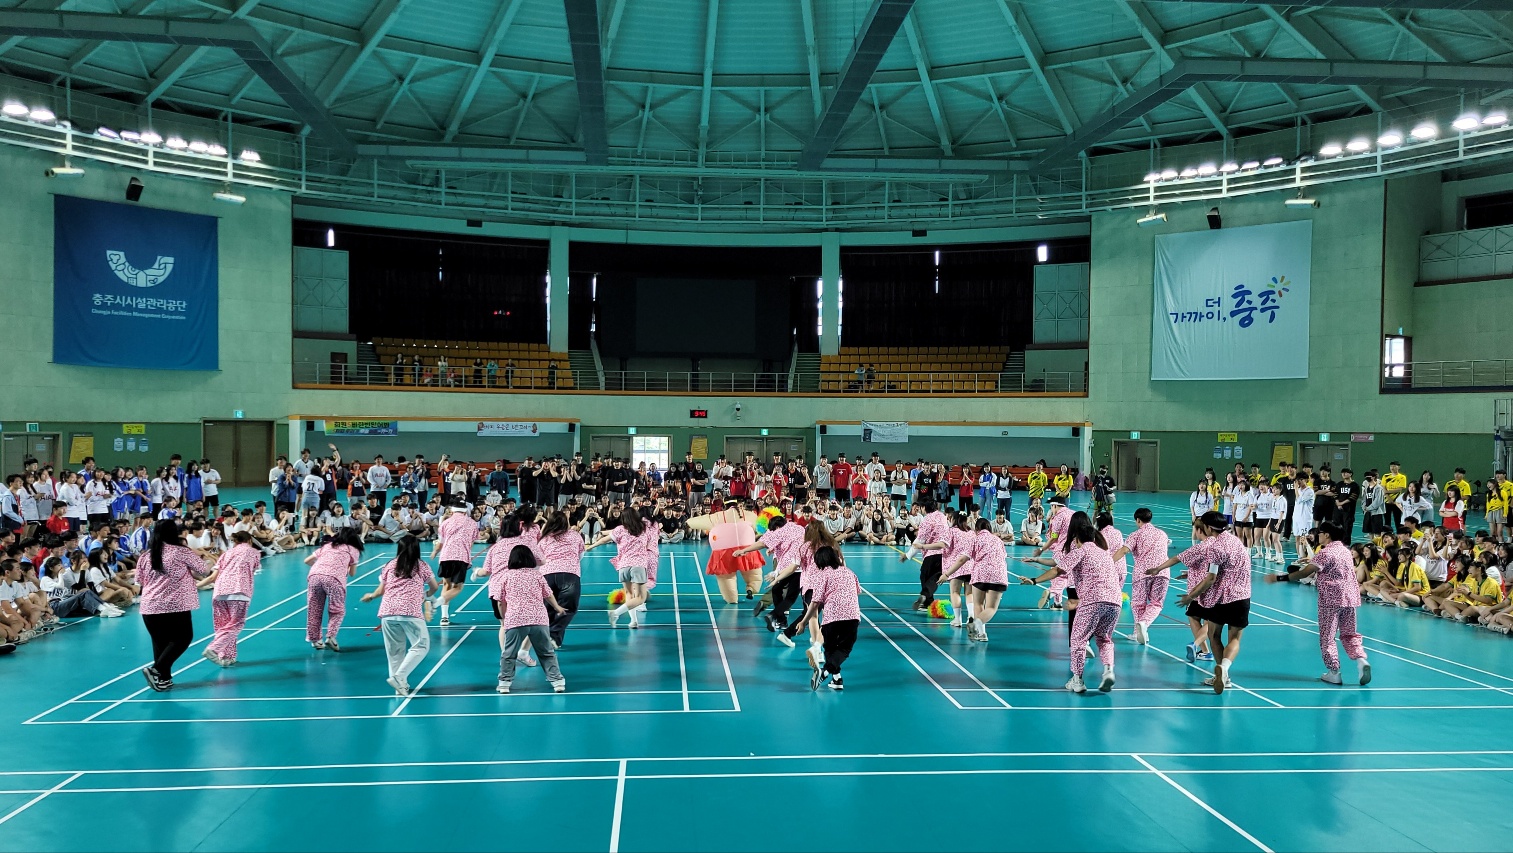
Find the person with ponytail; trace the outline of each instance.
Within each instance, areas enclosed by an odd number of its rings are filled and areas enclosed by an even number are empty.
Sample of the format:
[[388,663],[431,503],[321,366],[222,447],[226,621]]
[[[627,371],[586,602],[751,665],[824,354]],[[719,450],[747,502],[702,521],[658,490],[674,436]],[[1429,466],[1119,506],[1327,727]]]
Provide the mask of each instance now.
[[967,622],[969,641],[987,642],[986,624],[995,617],[1003,593],[1007,588],[1008,575],[1005,543],[993,530],[992,522],[985,518],[980,518],[976,521],[969,552],[961,554],[947,570],[954,574],[964,566],[970,565],[970,584],[971,608]]
[[1319,549],[1310,555],[1304,565],[1294,567],[1284,574],[1269,574],[1265,576],[1266,582],[1297,581],[1316,575],[1318,632],[1322,657],[1327,669],[1320,680],[1333,685],[1342,685],[1336,635],[1345,647],[1348,657],[1356,662],[1360,685],[1365,686],[1371,682],[1371,667],[1365,652],[1362,635],[1357,631],[1357,609],[1361,603],[1360,590],[1355,578],[1353,562],[1347,546],[1348,535],[1333,522],[1325,521],[1317,527]]
[[[344,619],[346,598],[346,578],[353,576],[363,550],[362,540],[353,528],[347,527],[338,530],[328,543],[320,547],[303,561],[311,567],[308,577],[307,618],[307,640],[315,650],[328,649],[332,651],[341,651],[335,639]],[[323,617],[327,623],[323,634],[322,628]]]
[[786,627],[788,611],[799,595],[801,578],[798,572],[799,555],[797,549],[802,546],[807,526],[789,521],[785,515],[777,515],[768,520],[768,529],[753,544],[736,549],[736,557],[744,556],[745,552],[765,549],[771,554],[774,569],[765,577],[769,588],[754,608],[754,615],[760,616],[765,608],[772,607],[772,612],[766,616],[765,623],[770,633]]
[[618,571],[625,593],[625,601],[609,612],[610,625],[617,628],[619,617],[630,614],[629,628],[636,629],[640,627],[641,610],[649,596],[649,590],[655,583],[655,570],[660,555],[656,528],[646,524],[639,511],[628,509],[620,515],[620,524],[604,532],[596,540],[585,547],[585,552],[610,543],[616,544],[617,554],[610,562]]
[[[1211,686],[1217,695],[1231,686],[1230,669],[1240,650],[1242,634],[1248,625],[1251,594],[1251,560],[1247,547],[1229,529],[1228,520],[1220,513],[1209,510],[1193,522],[1195,544],[1151,570],[1148,575],[1181,563],[1187,567],[1188,591],[1178,599],[1179,606],[1185,607],[1196,636],[1200,622],[1205,624],[1208,644],[1216,663],[1212,676],[1204,679],[1205,686]],[[1196,640],[1186,649],[1189,662],[1194,662],[1198,644]],[[1224,638],[1226,627],[1229,637]]]
[[439,587],[431,567],[421,559],[418,541],[411,536],[398,541],[396,556],[381,568],[378,587],[361,598],[365,603],[379,597],[383,599],[378,611],[388,664],[387,682],[395,691],[396,696],[407,696],[413,693],[407,679],[428,654],[430,645],[424,605]]
[[[1069,537],[1072,526],[1082,522],[1092,528],[1092,522],[1084,511],[1072,512],[1062,504],[1056,503],[1053,496],[1054,519],[1063,519],[1056,527],[1047,545],[1036,550],[1033,555],[1022,559],[1023,563],[1036,564],[1051,567],[1035,578],[1021,578],[1021,585],[1037,585],[1045,581],[1050,581],[1047,593],[1042,596],[1040,606],[1044,606],[1047,596],[1063,594],[1070,642],[1075,633],[1076,613],[1079,606],[1079,591],[1071,567],[1078,555],[1072,550],[1073,540]],[[1093,656],[1091,648],[1084,646],[1079,650],[1074,646],[1074,655]],[[1051,556],[1042,556],[1048,549]]]
[[[966,511],[958,511],[950,517],[951,525],[947,530],[943,543],[929,543],[919,546],[921,550],[941,550],[941,570],[940,581],[948,584],[949,601],[953,615],[951,626],[959,629],[963,624],[961,612],[963,592],[970,582],[972,571],[971,554],[974,542],[970,518]],[[970,603],[968,614],[970,620]]]
[[817,670],[821,667],[824,654],[821,623],[810,607],[814,589],[824,580],[823,575],[826,568],[817,562],[816,555],[826,547],[839,556],[839,547],[835,538],[823,524],[810,524],[804,530],[804,540],[795,551],[798,563],[799,589],[804,607],[797,620],[776,634],[777,639],[789,648],[796,647],[792,639],[807,628],[810,641],[807,654],[811,667]]
[[1111,556],[1107,541],[1084,511],[1072,514],[1064,541],[1056,547],[1057,558],[1050,572],[1068,574],[1072,579],[1069,591],[1075,588],[1078,602],[1069,644],[1072,675],[1066,685],[1066,690],[1081,694],[1087,690],[1083,677],[1086,661],[1085,648],[1090,639],[1096,643],[1103,669],[1098,690],[1107,693],[1115,686],[1113,633],[1119,614],[1122,592],[1119,572]]
[[212,662],[223,667],[230,667],[237,662],[237,639],[246,622],[254,585],[254,576],[260,569],[261,553],[252,543],[252,535],[243,529],[232,533],[233,546],[219,557],[213,574],[212,612],[215,635],[203,655]]
[[577,613],[581,596],[581,563],[585,548],[583,538],[571,525],[567,514],[560,509],[551,512],[542,528],[537,550],[541,557],[541,573],[561,609],[550,620],[549,633],[557,648],[562,648],[566,630]]
[[211,570],[200,557],[184,545],[178,522],[172,519],[162,519],[155,524],[146,557],[138,561],[137,580],[141,587],[140,610],[152,643],[153,661],[141,671],[153,691],[162,692],[173,688],[173,666],[193,641],[192,612],[200,607],[196,580],[208,576]]
[[805,612],[799,621],[814,620],[822,610],[821,628],[823,655],[809,655],[812,672],[810,686],[815,691],[828,679],[830,690],[843,691],[842,666],[854,648],[860,620],[859,580],[844,564],[837,549],[829,545],[822,545],[812,553],[813,570],[810,576],[818,578],[809,594]]
[[[540,529],[537,525],[541,511],[532,503],[525,503],[501,520],[498,537],[486,554],[481,567],[473,573],[475,579],[490,578],[490,597],[496,618],[502,619],[494,592],[496,585],[502,582],[501,573],[508,570],[511,554],[516,546],[529,548],[539,565]],[[528,637],[519,647],[516,653],[520,663],[528,667],[536,666],[537,662],[530,654],[531,643]],[[450,624],[444,618],[442,625]]]
[[472,547],[477,540],[479,527],[467,505],[447,503],[445,511],[446,515],[439,525],[432,555],[438,561],[443,587],[436,599],[441,611],[443,627],[450,624],[450,602],[460,594],[466,581],[471,561]]
[[902,563],[918,555],[922,555],[920,574],[920,593],[913,605],[913,611],[925,610],[933,603],[942,572],[942,558],[940,554],[925,554],[925,550],[939,550],[944,548],[949,535],[950,523],[939,509],[936,500],[929,495],[921,494],[914,504],[923,513],[913,545],[899,557]]

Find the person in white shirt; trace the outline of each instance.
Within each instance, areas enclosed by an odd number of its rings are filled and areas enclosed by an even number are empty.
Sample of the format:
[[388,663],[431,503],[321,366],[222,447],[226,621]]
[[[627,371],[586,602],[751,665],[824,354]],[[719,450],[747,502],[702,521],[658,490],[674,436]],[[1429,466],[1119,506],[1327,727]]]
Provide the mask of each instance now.
[[1248,480],[1240,478],[1233,487],[1232,501],[1233,519],[1236,533],[1247,547],[1248,552],[1255,558],[1256,531],[1254,522],[1257,503],[1257,497]]
[[58,499],[66,503],[65,517],[70,525],[70,530],[76,532],[85,525],[87,519],[86,502],[83,492],[78,483],[78,476],[76,472],[65,472],[63,481],[58,490]]
[[207,509],[213,510],[219,508],[218,491],[222,478],[218,471],[213,468],[209,459],[201,459],[200,473],[204,499],[204,503]]
[[1016,539],[1014,527],[1012,523],[1004,512],[996,512],[993,520],[990,524],[989,529],[999,540],[1007,544],[1013,544]]
[[379,455],[374,458],[373,463],[366,473],[370,494],[375,495],[380,506],[388,506],[387,491],[392,483],[392,473],[385,463],[383,456]]
[[301,449],[300,458],[293,463],[294,468],[297,476],[302,479],[316,469],[317,465],[316,461],[312,459],[310,449]]
[[318,510],[322,502],[321,497],[324,490],[324,479],[311,469],[305,473],[301,481],[302,509],[307,510]]
[[1044,543],[1044,531],[1043,510],[1037,505],[1032,505],[1027,512],[1026,517],[1021,521],[1017,544],[1024,546],[1041,547]]

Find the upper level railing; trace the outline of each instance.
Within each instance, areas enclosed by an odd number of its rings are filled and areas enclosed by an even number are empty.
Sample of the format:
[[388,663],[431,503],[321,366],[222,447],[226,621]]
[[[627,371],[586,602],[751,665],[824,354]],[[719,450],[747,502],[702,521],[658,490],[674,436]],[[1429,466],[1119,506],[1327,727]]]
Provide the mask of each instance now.
[[1429,390],[1498,390],[1513,389],[1513,359],[1438,361],[1417,361],[1398,365],[1384,366],[1380,389],[1384,392],[1405,392]]
[[[599,391],[599,375],[567,368],[501,370],[492,375],[475,372],[472,367],[450,369],[445,377],[427,369],[417,378],[411,370],[396,371],[390,366],[298,362],[293,365],[294,386],[345,386],[357,388],[422,388],[428,390],[530,390],[589,393],[650,392],[709,394],[786,393],[790,390],[788,372],[754,372],[603,371],[603,392]],[[851,381],[826,386],[827,393],[842,394],[968,395],[975,394],[1050,394],[1083,395],[1087,389],[1084,373],[1049,373],[1030,375],[961,372],[881,372],[863,382]]]
[[1513,277],[1513,225],[1426,235],[1420,238],[1420,259],[1419,282],[1455,281],[1503,276]]

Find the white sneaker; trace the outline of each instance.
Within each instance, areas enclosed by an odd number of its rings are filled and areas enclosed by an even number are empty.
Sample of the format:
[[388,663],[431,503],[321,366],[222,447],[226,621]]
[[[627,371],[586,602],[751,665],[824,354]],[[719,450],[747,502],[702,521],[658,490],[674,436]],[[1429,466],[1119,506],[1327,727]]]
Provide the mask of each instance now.
[[526,667],[534,667],[538,665],[537,659],[530,655],[529,651],[522,649],[517,655],[517,660]]
[[639,629],[640,625],[640,622],[637,616],[637,611],[632,611],[630,614],[630,618],[628,627],[631,629]]
[[1372,678],[1372,669],[1368,660],[1364,658],[1357,660],[1359,676],[1359,685],[1364,686],[1369,684]]
[[1107,693],[1111,691],[1115,685],[1115,675],[1112,668],[1108,668],[1103,671],[1100,681],[1099,688],[1100,692]]
[[608,613],[609,623],[612,628],[618,627],[618,620],[619,616],[616,609],[611,609]]
[[390,677],[385,680],[395,691],[395,695],[402,697],[409,695],[409,686],[404,682],[400,681],[393,677]]
[[1073,674],[1065,686],[1066,690],[1079,694],[1086,693],[1086,688],[1082,676]]
[[445,627],[450,626],[451,620],[449,615],[443,615],[439,623],[440,627]]
[[822,668],[824,664],[823,647],[816,645],[810,645],[806,651],[806,656],[810,664],[812,669],[818,670]]
[[951,625],[952,629],[958,629],[962,627],[961,619],[958,617],[953,619]]
[[511,682],[501,680],[496,683],[496,693],[501,694],[506,694],[510,693],[511,687]]
[[566,684],[565,680],[559,680],[551,683],[554,693],[564,693],[566,690]]
[[1133,634],[1135,643],[1143,645],[1148,644],[1148,635],[1146,627],[1143,623],[1136,622],[1134,628]]
[[1324,682],[1335,685],[1340,685],[1343,683],[1338,670],[1327,670],[1319,679]]

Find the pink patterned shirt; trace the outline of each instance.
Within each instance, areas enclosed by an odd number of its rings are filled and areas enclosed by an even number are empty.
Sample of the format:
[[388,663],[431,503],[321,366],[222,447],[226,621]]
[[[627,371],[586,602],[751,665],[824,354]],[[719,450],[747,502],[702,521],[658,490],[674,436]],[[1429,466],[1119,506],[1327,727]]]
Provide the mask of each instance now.
[[1227,531],[1196,544],[1182,552],[1180,559],[1189,569],[1188,583],[1191,588],[1202,582],[1204,575],[1209,573],[1211,567],[1217,568],[1217,576],[1214,582],[1198,599],[1200,606],[1212,608],[1218,605],[1249,599],[1251,595],[1251,565],[1247,548],[1232,532]]
[[990,530],[979,530],[973,536],[973,544],[971,555],[972,576],[972,583],[1008,584],[1007,559],[1005,544]]
[[823,607],[822,625],[840,621],[860,619],[859,598],[859,583],[855,574],[843,565],[837,568],[816,572],[817,579],[813,587],[813,601]]
[[608,531],[617,548],[617,554],[610,562],[618,569],[633,567],[645,567],[649,572],[654,569],[659,557],[658,536],[655,528],[648,525],[640,536],[632,535],[622,526],[618,526]]
[[1318,596],[1318,604],[1321,609],[1349,607],[1359,607],[1361,603],[1360,588],[1355,578],[1353,558],[1348,548],[1341,542],[1332,542],[1312,556],[1310,562],[1319,568],[1315,576]]
[[248,542],[234,546],[219,557],[216,567],[217,574],[212,597],[219,599],[234,595],[252,597],[254,585],[254,574],[260,566],[261,553]]
[[[1108,553],[1111,555],[1120,549],[1125,543],[1124,535],[1111,524],[1098,532],[1104,537]],[[1128,575],[1128,562],[1127,557],[1114,562],[1117,574],[1119,587],[1123,587]]]
[[211,570],[196,553],[183,546],[165,545],[162,552],[164,566],[154,566],[150,552],[143,555],[136,572],[136,578],[141,587],[140,612],[145,615],[162,614],[196,610],[200,607],[195,580],[208,576]]
[[471,548],[477,536],[478,526],[467,512],[455,511],[439,525],[438,534],[441,543],[437,559],[445,561],[471,562]]
[[423,561],[418,562],[410,578],[399,578],[395,572],[397,561],[392,559],[381,568],[380,583],[385,587],[378,613],[378,617],[399,616],[421,618],[423,614],[422,607],[428,585],[434,581],[435,576],[429,564]]
[[538,567],[542,564],[538,531],[533,527],[518,537],[500,538],[487,552],[481,568],[489,578],[489,596],[498,599],[498,592],[504,576],[509,573],[509,556],[515,546],[525,546],[536,556]]
[[1121,601],[1120,575],[1108,551],[1100,548],[1093,542],[1087,542],[1072,550],[1067,566],[1071,573],[1080,604],[1107,603],[1118,605]]
[[317,550],[315,560],[309,569],[309,576],[322,575],[338,578],[345,578],[349,570],[360,560],[360,553],[352,546],[338,546],[328,543]]
[[538,544],[537,549],[541,556],[541,574],[564,573],[581,576],[581,562],[585,548],[582,536],[572,529],[559,534],[541,539]]
[[502,623],[504,629],[548,624],[547,611],[545,600],[550,594],[550,590],[542,575],[537,572],[521,570],[505,570],[497,574],[500,582],[496,593],[492,579],[490,593],[493,598],[507,606]]
[[[1148,570],[1162,564],[1169,558],[1170,537],[1154,524],[1146,524],[1133,531],[1125,541],[1125,545],[1135,557],[1136,578],[1145,578]],[[1169,567],[1150,577],[1170,577]]]
[[923,544],[947,541],[948,532],[950,525],[943,514],[939,510],[926,514],[920,521],[915,541]]
[[946,533],[946,545],[942,557],[942,571],[949,571],[958,559],[966,555],[967,559],[960,569],[942,577],[945,580],[960,578],[970,578],[973,570],[973,563],[971,557],[974,541],[974,534],[952,526]]
[[771,530],[759,537],[760,543],[768,549],[772,557],[774,568],[780,569],[799,560],[797,549],[803,546],[805,527],[790,522],[776,530]]

